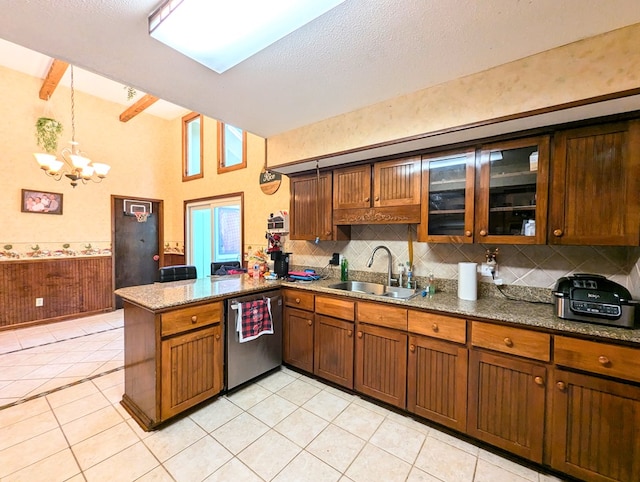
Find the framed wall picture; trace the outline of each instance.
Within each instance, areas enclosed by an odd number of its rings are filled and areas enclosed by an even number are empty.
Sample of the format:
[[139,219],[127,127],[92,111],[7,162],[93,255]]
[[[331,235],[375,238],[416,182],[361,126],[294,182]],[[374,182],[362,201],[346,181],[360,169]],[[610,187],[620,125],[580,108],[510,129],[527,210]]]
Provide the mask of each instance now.
[[30,213],[51,214],[61,215],[63,212],[63,194],[41,191],[22,189],[21,204],[21,211]]

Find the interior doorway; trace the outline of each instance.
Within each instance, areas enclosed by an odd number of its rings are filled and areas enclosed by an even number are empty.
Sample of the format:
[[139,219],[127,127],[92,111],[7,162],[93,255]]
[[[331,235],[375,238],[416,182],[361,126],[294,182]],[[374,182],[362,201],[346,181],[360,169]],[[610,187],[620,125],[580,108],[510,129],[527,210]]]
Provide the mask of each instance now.
[[[163,257],[162,249],[163,243],[163,200],[112,196],[112,225],[113,271],[114,289],[131,286],[149,284],[157,281],[159,268]],[[137,205],[150,207],[151,213],[144,222],[138,222],[137,217],[133,214],[130,201]],[[122,299],[114,294],[114,308],[119,309],[123,307]]]

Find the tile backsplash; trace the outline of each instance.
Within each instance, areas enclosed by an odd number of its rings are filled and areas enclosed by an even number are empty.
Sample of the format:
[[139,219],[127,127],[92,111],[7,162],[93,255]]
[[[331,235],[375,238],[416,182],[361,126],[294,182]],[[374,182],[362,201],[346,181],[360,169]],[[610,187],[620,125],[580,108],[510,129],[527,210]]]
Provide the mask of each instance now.
[[[484,262],[486,249],[499,248],[497,278],[501,278],[505,284],[553,289],[558,278],[575,273],[593,273],[600,274],[627,287],[635,298],[640,298],[640,247],[566,246],[536,245],[448,244],[413,242],[415,276],[427,277],[432,272],[438,279],[457,279],[457,262]],[[408,262],[408,225],[366,225],[352,227],[351,241],[322,241],[317,244],[306,241],[286,241],[285,250],[292,253],[292,264],[317,268],[325,268],[333,252],[339,252],[348,259],[350,270],[387,272],[387,254],[383,251],[378,252],[371,268],[365,267],[374,247],[382,244],[388,247],[393,255],[393,273],[398,272],[398,264]],[[412,226],[413,239],[416,239],[415,226]]]

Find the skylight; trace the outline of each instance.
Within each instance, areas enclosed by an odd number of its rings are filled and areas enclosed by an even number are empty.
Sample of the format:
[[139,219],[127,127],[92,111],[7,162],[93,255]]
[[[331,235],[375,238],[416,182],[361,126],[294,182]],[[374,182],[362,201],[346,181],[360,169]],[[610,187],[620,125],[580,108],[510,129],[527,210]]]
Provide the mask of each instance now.
[[168,0],[149,17],[149,32],[152,37],[221,74],[345,1],[343,0]]

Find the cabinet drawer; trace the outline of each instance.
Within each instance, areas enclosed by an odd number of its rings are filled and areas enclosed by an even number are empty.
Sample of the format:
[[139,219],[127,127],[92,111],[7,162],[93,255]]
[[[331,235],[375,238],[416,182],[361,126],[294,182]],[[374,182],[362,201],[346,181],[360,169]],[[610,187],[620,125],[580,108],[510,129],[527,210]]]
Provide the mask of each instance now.
[[357,302],[357,319],[359,322],[403,330],[407,330],[407,310],[377,303]]
[[408,315],[408,330],[413,333],[419,334],[463,344],[466,343],[466,321],[463,319],[455,318],[447,316],[409,310]]
[[316,296],[315,303],[315,311],[316,313],[350,321],[354,321],[355,317],[355,302],[353,301],[322,296]]
[[314,311],[314,295],[313,293],[294,290],[284,290],[284,295],[285,305],[290,306],[309,311]]
[[161,314],[161,335],[166,336],[178,333],[192,329],[219,323],[222,319],[222,302],[217,302],[204,305],[177,309]]
[[550,335],[529,330],[478,322],[473,322],[471,335],[472,345],[510,354],[534,359],[544,361],[550,361]]
[[572,368],[593,372],[599,374],[640,382],[640,349],[611,345],[611,344],[581,340],[559,336],[555,336],[554,359],[556,364]]

